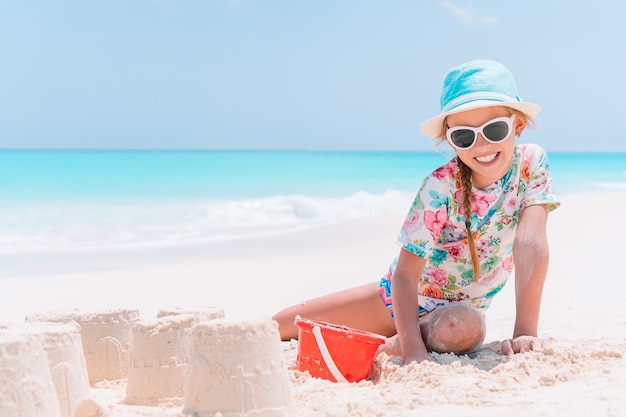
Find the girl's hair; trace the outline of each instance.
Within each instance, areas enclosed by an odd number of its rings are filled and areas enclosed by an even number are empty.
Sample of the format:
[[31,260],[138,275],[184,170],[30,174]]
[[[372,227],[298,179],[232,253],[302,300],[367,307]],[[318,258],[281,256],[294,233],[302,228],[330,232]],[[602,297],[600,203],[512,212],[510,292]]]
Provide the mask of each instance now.
[[[472,200],[473,199],[472,190],[473,185],[472,180],[472,170],[458,156],[456,157],[459,169],[459,179],[462,189],[462,205],[465,216],[465,223],[467,234],[468,244],[472,262],[473,270],[474,280],[478,281],[480,274],[480,265],[476,246],[471,228]],[[447,121],[445,119],[441,132],[437,139],[441,142],[446,140]],[[528,125],[532,125],[532,121],[524,114],[516,110],[511,109],[511,115],[515,114],[517,116],[526,119]]]
[[471,229],[472,199],[472,185],[471,170],[457,155],[457,161],[459,168],[459,180],[461,184],[463,193],[462,205],[465,215],[465,223],[467,234],[468,244],[472,261],[474,280],[478,281],[480,274],[480,266],[476,246]]

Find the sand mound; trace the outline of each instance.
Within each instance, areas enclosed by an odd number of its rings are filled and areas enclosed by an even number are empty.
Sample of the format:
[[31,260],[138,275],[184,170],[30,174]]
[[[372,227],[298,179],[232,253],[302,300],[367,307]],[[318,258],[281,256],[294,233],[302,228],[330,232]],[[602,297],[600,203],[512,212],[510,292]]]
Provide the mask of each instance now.
[[126,378],[128,372],[132,347],[132,338],[133,324],[139,317],[139,311],[135,309],[131,310],[122,309],[91,312],[86,312],[76,309],[73,310],[44,312],[26,315],[26,321],[31,322],[46,322],[77,323],[80,327],[80,331],[89,377],[89,382],[92,384],[100,381]]
[[1,331],[0,336],[0,417],[37,417],[42,416],[61,417],[60,409],[50,373],[47,356],[42,344],[38,339],[7,331]]
[[133,353],[128,378],[126,403],[130,404],[155,406],[161,402],[171,401],[180,403],[179,399],[183,397],[184,378],[187,371],[190,338],[192,331],[192,326],[199,322],[197,316],[185,314],[180,314],[169,316],[163,316],[155,320],[140,320],[135,323],[133,338]]
[[292,398],[287,370],[282,353],[277,324],[270,319],[235,321],[217,320],[198,324],[193,328],[189,369],[185,385],[184,412],[196,416],[213,416],[217,413],[224,417],[238,417],[253,416],[282,417],[289,413],[292,403]]

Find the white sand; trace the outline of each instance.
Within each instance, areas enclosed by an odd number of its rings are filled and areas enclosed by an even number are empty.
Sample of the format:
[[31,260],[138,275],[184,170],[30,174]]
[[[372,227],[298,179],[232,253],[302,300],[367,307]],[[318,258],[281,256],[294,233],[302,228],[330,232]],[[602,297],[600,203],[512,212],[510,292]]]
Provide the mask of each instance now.
[[[626,293],[620,283],[625,274],[619,267],[625,248],[626,222],[622,216],[626,193],[564,196],[562,207],[550,215],[549,228],[551,263],[542,306],[540,333],[551,341],[548,350],[509,358],[499,355],[497,341],[510,337],[514,316],[514,287],[512,281],[495,300],[487,314],[488,332],[484,350],[472,358],[438,354],[439,364],[423,364],[400,367],[383,355],[377,358],[373,380],[354,384],[335,384],[290,370],[296,416],[399,416],[437,414],[472,416],[554,416],[625,416],[626,360]],[[378,279],[399,250],[394,241],[406,207],[399,207],[396,214],[361,220],[293,234],[179,250],[151,252],[29,256],[0,259],[0,322],[21,322],[27,314],[49,310],[73,308],[89,309],[139,308],[142,318],[154,318],[159,309],[221,306],[227,318],[240,319],[269,315],[288,305],[315,296]],[[92,388],[93,397],[107,417],[179,416],[183,407],[173,401],[152,407],[125,405],[126,380],[96,383]],[[292,360],[295,352],[285,343],[285,357]],[[94,411],[84,411],[81,417],[96,415]]]

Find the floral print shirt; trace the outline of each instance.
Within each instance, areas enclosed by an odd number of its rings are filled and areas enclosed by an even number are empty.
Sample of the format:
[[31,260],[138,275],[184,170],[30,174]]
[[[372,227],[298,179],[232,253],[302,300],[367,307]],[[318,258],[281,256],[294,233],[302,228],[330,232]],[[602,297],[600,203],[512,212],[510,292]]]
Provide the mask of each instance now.
[[[463,206],[463,193],[458,174],[459,169],[456,158],[437,169],[424,180],[401,229],[397,241],[405,249],[427,260],[421,281],[418,286],[418,304],[428,311],[451,302],[463,302],[480,309],[484,310],[490,305],[492,297],[503,288],[514,266],[513,253],[513,242],[521,210],[526,207],[538,204],[547,204],[551,212],[561,203],[553,192],[546,153],[540,146],[532,144],[516,145],[511,170],[500,180],[484,189],[473,188],[471,227],[480,263],[480,278],[475,282],[468,245]],[[397,263],[396,258],[385,277],[390,281]]]

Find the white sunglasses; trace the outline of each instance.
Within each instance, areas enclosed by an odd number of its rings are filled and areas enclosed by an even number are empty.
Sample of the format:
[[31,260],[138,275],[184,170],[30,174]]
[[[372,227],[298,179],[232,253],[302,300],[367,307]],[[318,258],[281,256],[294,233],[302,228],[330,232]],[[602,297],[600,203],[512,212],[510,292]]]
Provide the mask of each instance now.
[[513,122],[517,116],[513,115],[508,117],[499,117],[488,121],[479,127],[461,126],[455,126],[447,129],[446,134],[448,141],[455,149],[467,150],[476,144],[477,134],[481,133],[488,142],[495,143],[501,142],[508,138],[513,129]]

